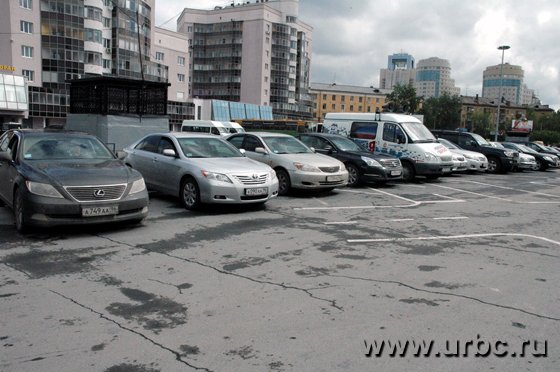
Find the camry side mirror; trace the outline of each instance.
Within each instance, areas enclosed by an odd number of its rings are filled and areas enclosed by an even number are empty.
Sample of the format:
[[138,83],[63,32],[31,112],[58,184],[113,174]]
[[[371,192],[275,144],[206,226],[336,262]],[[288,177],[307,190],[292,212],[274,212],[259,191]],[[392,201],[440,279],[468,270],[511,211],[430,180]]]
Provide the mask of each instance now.
[[240,153],[244,155],[245,157],[246,153],[245,149],[239,149]]
[[267,152],[263,147],[256,147],[255,150],[255,152],[261,154],[265,154],[266,156]]
[[176,152],[172,149],[164,149],[163,151],[163,155],[165,156],[172,157],[176,157]]

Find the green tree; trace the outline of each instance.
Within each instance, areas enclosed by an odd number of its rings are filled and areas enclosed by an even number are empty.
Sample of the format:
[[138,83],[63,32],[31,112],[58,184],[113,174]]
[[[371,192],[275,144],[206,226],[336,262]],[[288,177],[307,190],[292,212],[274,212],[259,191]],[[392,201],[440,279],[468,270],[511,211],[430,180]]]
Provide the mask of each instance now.
[[475,111],[470,118],[472,127],[472,132],[479,134],[486,138],[490,138],[490,132],[494,130],[493,124],[491,121],[491,114],[487,112]]
[[398,84],[400,85],[396,85],[391,93],[387,95],[386,99],[388,111],[395,112],[399,112],[403,113],[412,114],[416,113],[420,101],[419,97],[417,97],[415,88],[410,84],[406,85],[402,85]]
[[424,114],[424,122],[429,128],[438,129],[454,129],[460,126],[461,101],[459,97],[450,95],[446,93],[439,97],[431,97],[424,101],[423,106],[419,113]]

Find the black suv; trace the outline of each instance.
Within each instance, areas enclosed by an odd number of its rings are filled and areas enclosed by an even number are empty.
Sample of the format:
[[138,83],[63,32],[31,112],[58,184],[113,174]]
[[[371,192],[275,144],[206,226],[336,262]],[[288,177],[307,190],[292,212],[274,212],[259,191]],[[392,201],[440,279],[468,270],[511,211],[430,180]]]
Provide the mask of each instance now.
[[488,171],[492,173],[501,173],[511,171],[519,161],[519,153],[516,151],[508,149],[502,149],[491,146],[483,137],[477,134],[469,132],[464,132],[448,130],[430,130],[436,137],[446,139],[456,144],[463,149],[478,152],[484,154],[488,159]]
[[344,163],[349,174],[348,186],[357,186],[360,182],[368,183],[373,182],[382,183],[392,180],[399,180],[403,178],[402,166],[399,159],[391,155],[375,154],[364,150],[352,140],[340,135],[321,133],[308,133],[301,134],[297,137],[308,146],[314,148],[316,152],[334,157]]

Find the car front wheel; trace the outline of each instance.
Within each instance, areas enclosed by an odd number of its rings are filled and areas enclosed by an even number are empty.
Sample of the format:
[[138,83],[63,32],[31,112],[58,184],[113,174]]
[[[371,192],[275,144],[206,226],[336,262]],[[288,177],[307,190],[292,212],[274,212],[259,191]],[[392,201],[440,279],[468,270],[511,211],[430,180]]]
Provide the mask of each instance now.
[[290,178],[288,174],[285,170],[281,169],[277,169],[276,171],[277,179],[278,177],[279,189],[278,194],[282,196],[283,196],[287,195],[291,187]]
[[502,169],[501,163],[500,163],[499,159],[498,159],[494,157],[489,157],[488,160],[488,172],[493,173],[501,173]]
[[181,191],[181,201],[184,207],[189,210],[195,210],[199,208],[201,203],[200,200],[200,191],[197,182],[192,178],[187,178],[182,182]]
[[414,180],[415,176],[415,172],[413,166],[408,162],[404,162],[402,163],[403,171],[403,181],[408,182],[410,182]]
[[18,232],[23,233],[27,232],[28,228],[26,219],[25,214],[23,198],[23,194],[19,188],[15,192],[14,197],[13,210],[16,229]]
[[357,186],[359,184],[359,180],[360,176],[358,168],[355,165],[351,164],[346,164],[346,168],[348,172],[348,186],[353,187]]

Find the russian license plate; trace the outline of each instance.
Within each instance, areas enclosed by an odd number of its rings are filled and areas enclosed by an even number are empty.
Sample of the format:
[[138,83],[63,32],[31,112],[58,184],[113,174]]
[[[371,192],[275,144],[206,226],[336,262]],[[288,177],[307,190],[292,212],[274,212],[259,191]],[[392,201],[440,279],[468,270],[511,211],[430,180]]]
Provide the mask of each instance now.
[[268,188],[266,187],[262,187],[264,188],[253,188],[245,189],[245,195],[250,196],[255,196],[264,195],[268,194]]
[[83,207],[82,210],[82,216],[85,217],[93,217],[98,216],[113,215],[118,214],[118,206],[106,206],[102,207]]
[[391,171],[391,176],[397,176],[401,174],[401,171]]
[[451,172],[452,169],[450,167],[447,167],[443,168],[443,170],[444,174],[446,172]]
[[343,180],[343,176],[341,175],[331,175],[333,176],[328,176],[326,177],[326,181],[331,182],[341,181]]

